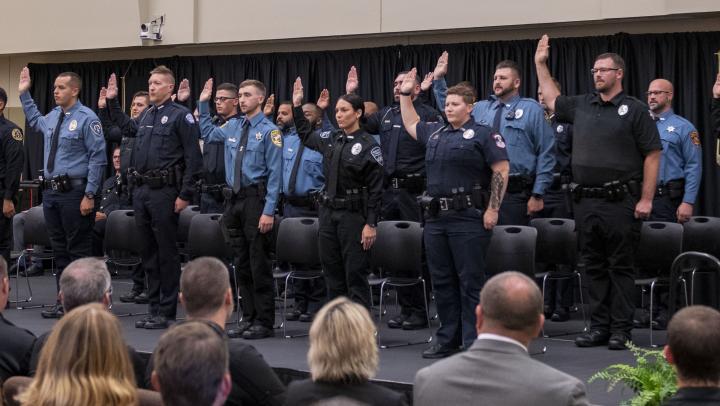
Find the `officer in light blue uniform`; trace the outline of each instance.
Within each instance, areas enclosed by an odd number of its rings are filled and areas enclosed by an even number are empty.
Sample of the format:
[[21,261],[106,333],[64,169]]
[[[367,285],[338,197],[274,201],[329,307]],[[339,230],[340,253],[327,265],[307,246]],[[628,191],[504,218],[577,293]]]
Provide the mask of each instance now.
[[658,174],[658,185],[653,203],[651,221],[686,222],[693,213],[693,207],[696,201],[702,173],[701,150],[700,140],[698,132],[692,123],[672,111],[673,85],[665,79],[657,79],[652,81],[647,92],[648,104],[658,129],[663,147]]
[[[65,266],[76,259],[92,255],[92,233],[95,216],[95,195],[100,189],[106,162],[105,141],[100,121],[93,111],[83,105],[78,99],[82,81],[77,74],[70,72],[61,73],[55,80],[54,96],[57,106],[44,117],[39,111],[29,92],[30,74],[26,66],[21,73],[19,86],[21,103],[29,126],[44,136],[43,212],[56,263],[56,284],[59,289],[59,279]],[[62,316],[62,307],[58,302],[55,306],[42,312],[42,317],[53,318]]]
[[[507,144],[507,151],[510,161],[510,175],[506,194],[500,212],[499,225],[528,225],[530,216],[544,208],[543,198],[546,191],[553,181],[553,169],[555,164],[553,131],[544,118],[544,110],[537,101],[519,96],[520,72],[516,63],[512,61],[502,61],[496,67],[493,85],[494,94],[487,100],[477,102],[473,108],[472,115],[477,123],[488,126],[501,133]],[[444,105],[447,86],[443,76],[433,81],[433,87],[438,105]]]
[[243,303],[244,320],[238,328],[244,339],[260,339],[274,335],[273,327],[275,319],[274,306],[273,278],[269,258],[273,222],[282,184],[282,136],[280,130],[260,111],[265,95],[265,86],[259,81],[247,80],[238,85],[240,108],[244,117],[234,116],[221,126],[214,126],[211,120],[208,103],[212,90],[212,78],[206,84],[199,101],[198,107],[201,132],[204,142],[225,143],[225,162],[227,187],[224,191],[227,205],[221,221],[226,240],[232,248],[237,262],[238,280]]

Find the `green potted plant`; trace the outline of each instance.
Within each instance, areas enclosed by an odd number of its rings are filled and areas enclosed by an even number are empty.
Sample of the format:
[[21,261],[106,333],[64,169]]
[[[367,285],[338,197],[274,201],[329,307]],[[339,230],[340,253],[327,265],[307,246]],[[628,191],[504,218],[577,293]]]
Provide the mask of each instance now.
[[677,391],[675,370],[664,358],[662,351],[643,349],[628,343],[628,347],[635,357],[637,365],[617,364],[611,365],[591,376],[588,382],[591,383],[596,380],[603,380],[608,381],[608,392],[613,390],[618,383],[622,383],[633,390],[636,396],[624,402],[620,405],[639,406],[659,406]]

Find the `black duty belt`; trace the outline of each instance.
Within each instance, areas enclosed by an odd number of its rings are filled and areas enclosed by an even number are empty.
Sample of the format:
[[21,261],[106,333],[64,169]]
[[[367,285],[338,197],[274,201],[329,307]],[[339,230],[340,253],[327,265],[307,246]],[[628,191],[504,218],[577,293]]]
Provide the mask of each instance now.
[[434,197],[425,195],[417,198],[425,214],[430,218],[439,217],[472,208],[476,208],[481,210],[485,210],[485,201],[483,196],[478,190],[477,193],[460,193],[450,196]]
[[508,184],[506,192],[509,193],[518,193],[527,192],[531,191],[534,185],[534,177],[527,175],[513,174],[508,177]]
[[50,190],[62,192],[68,192],[75,189],[80,188],[84,189],[87,183],[87,178],[71,178],[66,175],[62,175],[51,179],[42,179],[41,184],[43,190]]
[[548,189],[553,191],[557,191],[562,190],[563,185],[569,184],[571,181],[571,176],[566,174],[554,173],[553,176],[553,180]]
[[212,184],[210,185],[202,185],[201,188],[201,192],[204,193],[213,193],[222,192],[224,188],[228,187],[224,184]]
[[404,189],[411,193],[415,193],[420,194],[425,190],[426,186],[426,177],[418,174],[415,174],[402,177],[396,177],[386,178],[388,187],[395,190],[400,189]]
[[308,196],[284,196],[283,199],[286,203],[296,207],[309,207],[311,208],[315,206],[315,198]]
[[139,186],[146,185],[152,189],[161,188],[167,186],[173,186],[177,185],[174,171],[164,170],[154,170],[141,174],[136,171],[133,175],[133,181]]
[[682,198],[684,194],[685,188],[685,179],[675,179],[659,185],[656,189],[655,196],[658,197],[668,197],[671,199],[675,199]]
[[612,202],[622,201],[626,196],[630,195],[637,198],[641,195],[642,182],[634,180],[624,182],[618,180],[605,183],[601,186],[586,186],[573,183],[570,184],[570,192],[573,198],[576,202],[584,198],[599,199],[603,199]]
[[320,205],[333,209],[340,210],[359,211],[363,210],[364,205],[363,200],[361,196],[346,196],[340,197],[330,198],[325,194],[319,195],[318,201]]
[[258,197],[265,198],[265,188],[258,185],[251,185],[246,187],[242,187],[238,193],[233,193],[233,188],[226,186],[223,187],[222,192],[226,200],[237,199],[241,199],[249,197]]

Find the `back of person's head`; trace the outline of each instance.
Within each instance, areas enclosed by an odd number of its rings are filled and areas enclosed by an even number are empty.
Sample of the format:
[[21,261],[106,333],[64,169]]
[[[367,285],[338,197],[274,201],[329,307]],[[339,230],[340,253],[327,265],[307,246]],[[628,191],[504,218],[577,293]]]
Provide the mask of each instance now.
[[3,108],[7,103],[7,94],[4,88],[0,87],[0,102],[4,103],[3,104]]
[[161,393],[164,404],[176,406],[213,405],[217,404],[222,405],[230,392],[231,384],[229,372],[229,358],[227,344],[223,333],[217,326],[201,321],[188,321],[177,324],[168,330],[160,339],[153,355],[154,369],[151,379],[154,387]]
[[76,307],[94,302],[101,303],[105,301],[108,305],[111,286],[111,278],[105,262],[99,259],[90,257],[74,260],[64,269],[59,282],[60,288],[61,300],[65,311],[69,311]]
[[480,307],[482,308],[483,320],[487,327],[524,335],[529,339],[535,336],[539,327],[542,322],[543,306],[542,294],[534,281],[527,276],[519,272],[509,271],[494,276],[487,281],[480,293]]
[[673,316],[668,325],[666,355],[668,350],[671,354],[669,360],[676,368],[679,378],[686,381],[705,383],[709,386],[720,386],[720,312],[707,306],[691,306],[682,309]]
[[210,316],[219,310],[225,303],[225,298],[230,289],[230,285],[228,269],[220,260],[210,257],[201,257],[188,262],[184,268],[180,282],[180,289],[183,304],[188,316],[195,318],[204,318]]
[[378,353],[375,337],[376,328],[367,310],[361,305],[351,301],[345,297],[339,297],[326,304],[316,315],[309,332],[310,346],[308,354],[308,362],[310,367],[312,379],[317,381],[343,383],[358,382],[365,382],[374,376],[377,370],[378,362]]
[[137,396],[133,369],[128,353],[128,348],[123,339],[120,324],[115,317],[100,304],[92,303],[75,308],[64,316],[54,327],[41,352],[36,375],[31,385],[17,398],[25,405],[55,405],[59,406],[104,405],[137,405]]

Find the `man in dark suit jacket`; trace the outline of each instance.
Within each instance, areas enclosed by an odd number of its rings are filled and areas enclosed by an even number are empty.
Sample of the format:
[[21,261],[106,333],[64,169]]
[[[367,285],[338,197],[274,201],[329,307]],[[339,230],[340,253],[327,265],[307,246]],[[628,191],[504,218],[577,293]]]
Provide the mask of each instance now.
[[691,306],[682,309],[674,315],[668,326],[668,342],[664,349],[664,354],[667,361],[676,367],[678,392],[664,404],[668,406],[689,406],[720,405],[720,312],[712,308],[704,306]]
[[480,294],[480,303],[476,309],[478,338],[467,351],[442,360],[419,371],[415,377],[414,404],[418,406],[431,405],[481,404],[510,406],[519,405],[589,405],[583,383],[578,379],[550,367],[530,357],[527,348],[532,339],[538,335],[544,321],[542,296],[535,282],[523,274],[515,272],[503,272],[487,281]]
[[18,327],[3,317],[2,312],[6,306],[8,301],[10,284],[8,279],[7,262],[0,256],[0,384],[10,377],[18,375],[27,375],[30,357],[35,340],[35,336],[29,331]]

